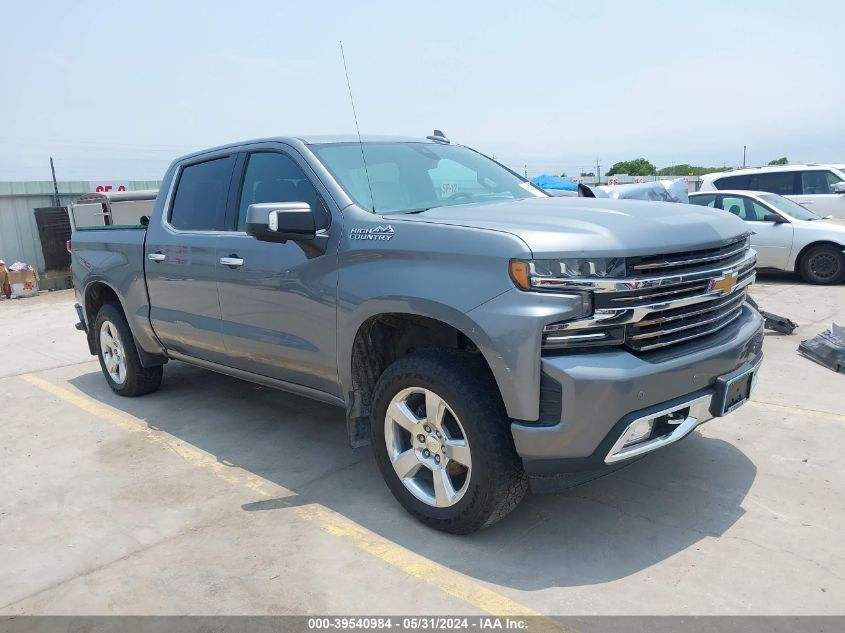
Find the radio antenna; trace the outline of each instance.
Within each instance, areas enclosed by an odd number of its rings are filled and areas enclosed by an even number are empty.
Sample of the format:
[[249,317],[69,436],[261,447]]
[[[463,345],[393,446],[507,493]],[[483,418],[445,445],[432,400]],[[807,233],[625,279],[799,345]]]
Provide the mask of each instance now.
[[347,86],[359,143],[360,150],[366,178],[371,199],[372,210],[375,214],[375,202],[372,188],[367,166],[362,139],[359,126],[348,70],[342,40],[339,40],[340,49],[344,68]]

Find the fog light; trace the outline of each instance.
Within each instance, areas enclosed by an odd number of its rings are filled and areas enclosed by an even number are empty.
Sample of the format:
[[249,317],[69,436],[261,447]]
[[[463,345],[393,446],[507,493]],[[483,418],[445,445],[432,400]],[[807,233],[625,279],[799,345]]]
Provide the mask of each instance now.
[[626,439],[623,446],[628,446],[637,443],[646,439],[651,435],[653,427],[653,419],[647,419],[645,420],[641,420],[629,427],[626,433]]

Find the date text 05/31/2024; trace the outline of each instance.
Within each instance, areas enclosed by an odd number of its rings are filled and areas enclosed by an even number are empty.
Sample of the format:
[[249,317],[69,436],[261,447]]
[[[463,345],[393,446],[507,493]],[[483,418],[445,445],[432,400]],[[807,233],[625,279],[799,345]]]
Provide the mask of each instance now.
[[521,618],[477,617],[470,618],[464,617],[345,617],[323,618],[316,617],[308,619],[308,630],[379,630],[396,628],[402,630],[524,630],[529,628],[527,621]]

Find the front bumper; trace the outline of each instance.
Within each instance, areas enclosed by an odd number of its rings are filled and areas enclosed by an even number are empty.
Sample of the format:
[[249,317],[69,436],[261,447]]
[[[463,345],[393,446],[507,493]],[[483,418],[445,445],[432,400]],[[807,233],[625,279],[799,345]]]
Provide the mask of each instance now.
[[[744,305],[741,316],[730,326],[707,338],[659,352],[637,355],[621,350],[542,357],[543,397],[541,423],[513,422],[512,429],[515,445],[529,475],[541,477],[563,473],[581,473],[589,478],[628,463],[640,456],[681,439],[700,424],[722,413],[713,401],[719,387],[719,377],[758,367],[762,357],[763,319],[752,307]],[[622,452],[614,459],[609,459],[617,442],[634,420],[684,409],[685,418],[667,439],[661,441],[649,440],[650,450]]]

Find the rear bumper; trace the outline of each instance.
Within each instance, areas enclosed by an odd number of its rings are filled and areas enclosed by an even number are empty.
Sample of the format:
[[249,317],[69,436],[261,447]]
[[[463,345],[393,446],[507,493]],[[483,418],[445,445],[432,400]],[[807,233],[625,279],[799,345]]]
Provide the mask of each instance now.
[[[576,479],[591,478],[628,463],[645,454],[682,439],[700,424],[721,413],[721,377],[755,369],[762,360],[763,318],[746,304],[740,318],[719,333],[695,344],[646,355],[635,355],[623,350],[548,357],[542,359],[543,384],[542,423],[514,422],[512,428],[515,446],[529,475],[544,477],[561,473],[581,473]],[[666,439],[648,440],[648,450],[618,452],[615,458],[608,458],[614,451],[614,446],[633,422],[641,418],[657,417],[669,412],[678,412],[678,419],[683,419]]]

